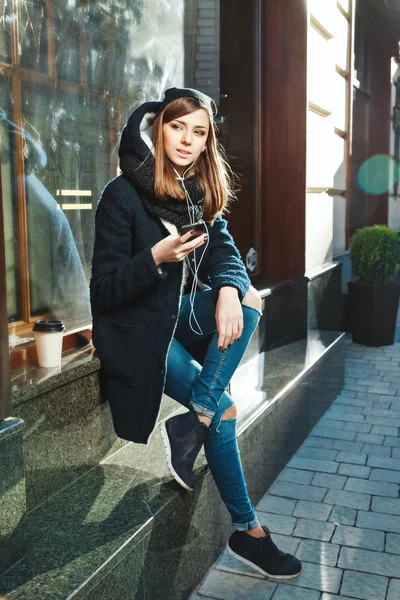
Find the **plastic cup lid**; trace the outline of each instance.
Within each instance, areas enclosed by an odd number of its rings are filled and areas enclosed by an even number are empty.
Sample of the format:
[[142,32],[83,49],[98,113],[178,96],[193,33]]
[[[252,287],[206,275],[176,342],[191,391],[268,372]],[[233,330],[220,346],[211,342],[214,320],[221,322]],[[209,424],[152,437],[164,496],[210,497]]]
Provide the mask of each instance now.
[[65,327],[62,321],[56,320],[39,320],[34,323],[32,330],[38,332],[46,332],[50,333],[57,332],[61,332],[65,330]]

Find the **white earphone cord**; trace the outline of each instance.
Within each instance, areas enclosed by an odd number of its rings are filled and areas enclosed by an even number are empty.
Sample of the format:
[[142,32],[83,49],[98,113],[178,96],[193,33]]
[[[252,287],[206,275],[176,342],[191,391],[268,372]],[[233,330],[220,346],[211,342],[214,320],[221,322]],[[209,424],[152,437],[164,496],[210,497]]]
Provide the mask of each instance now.
[[[194,306],[194,302],[198,279],[198,272],[205,253],[209,244],[209,239],[207,238],[206,244],[201,255],[199,262],[196,265],[196,254],[193,250],[194,270],[193,272],[189,259],[188,261],[189,267],[193,275],[193,280],[190,295],[190,306],[191,308],[189,318],[189,325],[192,331],[198,335],[204,335],[195,315]],[[195,209],[194,205],[184,183],[184,176],[193,166],[199,157],[184,171],[181,177],[170,161],[169,162],[182,186],[185,193],[189,218],[191,225],[195,223],[194,215]],[[204,226],[205,232],[208,230],[204,220],[200,219]],[[197,332],[192,325],[192,318],[198,330]]]

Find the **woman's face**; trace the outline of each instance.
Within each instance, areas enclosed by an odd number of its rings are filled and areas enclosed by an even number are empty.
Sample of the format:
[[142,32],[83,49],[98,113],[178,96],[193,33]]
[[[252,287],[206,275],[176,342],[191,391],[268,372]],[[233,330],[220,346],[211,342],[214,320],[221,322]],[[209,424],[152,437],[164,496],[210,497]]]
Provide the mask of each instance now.
[[163,124],[163,131],[164,149],[168,158],[180,175],[197,159],[205,146],[208,136],[210,125],[209,117],[205,109],[200,109]]

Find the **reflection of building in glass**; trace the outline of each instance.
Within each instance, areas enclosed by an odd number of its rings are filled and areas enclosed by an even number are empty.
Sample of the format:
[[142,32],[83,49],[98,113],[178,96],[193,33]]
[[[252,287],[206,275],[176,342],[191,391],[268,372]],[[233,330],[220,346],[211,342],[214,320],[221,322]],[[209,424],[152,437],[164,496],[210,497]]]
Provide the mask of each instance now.
[[30,279],[30,294],[32,307],[36,307],[32,312],[49,313],[56,318],[65,320],[70,327],[75,320],[86,322],[90,321],[90,315],[88,287],[85,275],[73,235],[67,219],[57,202],[38,178],[36,173],[47,166],[47,156],[42,146],[26,131],[21,130],[1,113],[0,119],[4,129],[2,144],[2,162],[5,166],[10,160],[10,150],[5,149],[16,147],[12,136],[22,136],[24,143],[25,183],[28,223]]

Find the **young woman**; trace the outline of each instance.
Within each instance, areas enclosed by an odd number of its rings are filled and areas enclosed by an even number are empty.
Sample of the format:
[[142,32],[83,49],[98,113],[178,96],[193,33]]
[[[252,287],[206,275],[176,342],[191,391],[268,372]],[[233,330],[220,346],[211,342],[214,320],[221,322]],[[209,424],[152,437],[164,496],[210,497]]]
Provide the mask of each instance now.
[[[191,491],[195,484],[193,464],[203,444],[208,464],[236,530],[229,539],[227,550],[234,556],[274,580],[290,579],[299,575],[302,568],[298,559],[279,550],[272,540],[268,528],[260,525],[247,492],[236,437],[236,407],[226,388],[244,353],[260,318],[261,300],[250,281],[222,214],[232,196],[230,172],[216,139],[215,128],[215,106],[210,98],[195,90],[173,88],[166,91],[163,102],[145,102],[131,115],[123,132],[119,152],[122,173],[106,186],[97,207],[95,223],[95,241],[90,289],[93,320],[93,343],[102,362],[115,429],[119,437],[139,443],[147,443],[158,417],[163,391],[190,410],[166,420],[161,426],[170,471],[181,486]],[[193,341],[212,335],[202,366],[185,350]]]

